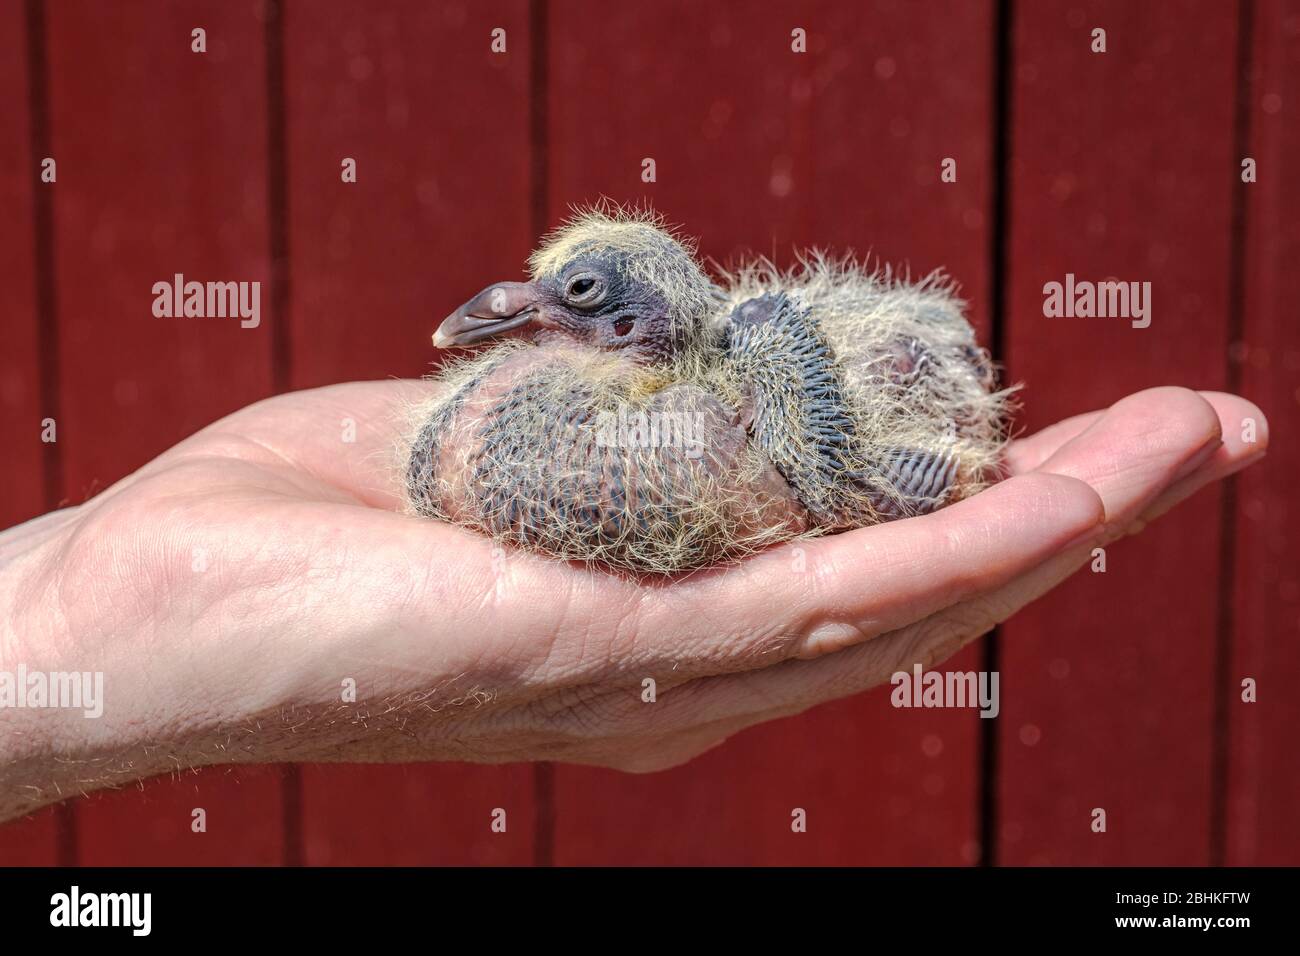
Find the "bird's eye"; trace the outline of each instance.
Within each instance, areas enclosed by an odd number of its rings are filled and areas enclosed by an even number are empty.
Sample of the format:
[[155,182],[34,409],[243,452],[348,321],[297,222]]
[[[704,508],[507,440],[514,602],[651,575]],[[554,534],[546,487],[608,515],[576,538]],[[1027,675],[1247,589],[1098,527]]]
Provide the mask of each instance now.
[[565,295],[568,302],[572,305],[586,307],[593,306],[603,299],[605,291],[604,283],[598,276],[588,273],[581,273],[569,279]]

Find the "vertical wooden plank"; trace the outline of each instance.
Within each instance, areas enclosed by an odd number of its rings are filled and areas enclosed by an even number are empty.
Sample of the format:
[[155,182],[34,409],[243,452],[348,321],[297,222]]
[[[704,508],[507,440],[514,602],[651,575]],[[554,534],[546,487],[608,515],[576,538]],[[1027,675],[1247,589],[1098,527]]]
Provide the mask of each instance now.
[[[34,194],[39,178],[39,159],[32,151],[27,24],[22,3],[10,2],[0,5],[0,87],[7,91],[6,121],[0,124],[0,209],[6,211],[0,223],[0,342],[0,445],[6,456],[0,472],[0,530],[23,522],[45,511],[43,472],[45,454],[54,451],[41,442],[41,420],[51,413],[41,402],[41,357],[39,348],[34,213]],[[56,862],[55,812],[49,809],[31,818],[0,826],[0,865],[48,865]]]
[[[290,202],[291,381],[294,388],[347,380],[418,376],[429,370],[431,332],[441,318],[486,284],[519,275],[530,247],[529,30],[524,0],[488,4],[387,2],[359,5],[341,1],[289,5],[285,25]],[[532,858],[532,766],[421,765],[345,767],[322,765],[302,768],[303,859],[310,864],[528,863]],[[357,182],[341,182],[341,164],[346,157],[357,161]],[[490,832],[492,810],[507,810],[507,833]],[[491,52],[491,32],[505,29],[506,52]]]
[[[66,461],[65,497],[79,503],[207,423],[271,392],[269,329],[283,318],[264,308],[260,327],[246,330],[233,320],[159,319],[152,315],[152,285],[180,273],[197,280],[267,281],[268,276],[264,31],[256,1],[113,5],[71,0],[48,5],[52,144],[58,168],[55,259],[63,389],[59,441]],[[264,770],[218,770],[152,781],[143,787],[94,797],[77,805],[82,864],[274,863],[280,859],[281,821],[278,774]],[[206,808],[208,832],[191,833],[191,810]],[[191,29],[207,30],[207,53],[191,53]]]
[[[724,262],[751,251],[790,265],[796,248],[814,245],[875,254],[918,275],[944,265],[960,280],[984,323],[988,240],[991,6],[948,2],[920,12],[903,4],[826,2],[777,7],[767,4],[704,5],[678,2],[654,5],[554,4],[549,25],[552,82],[549,96],[552,218],[559,219],[567,206],[608,196],[621,201],[646,201],[701,240],[702,254]],[[977,717],[971,712],[892,709],[885,689],[748,731],[683,767],[645,777],[563,766],[556,768],[557,863],[850,864],[971,863],[977,860]],[[939,183],[942,158],[958,159],[958,182]],[[798,806],[808,811],[808,833],[791,833],[791,811]],[[969,649],[944,668],[976,669],[979,656]],[[808,53],[792,52],[793,29],[806,30]],[[655,159],[657,182],[641,182],[642,162]]]
[[[1030,431],[1152,385],[1223,388],[1230,252],[1236,10],[1228,4],[1132,4],[1109,0],[1063,6],[1028,3],[1016,4],[1007,339],[1012,376],[1025,382],[1023,423]],[[1208,863],[1215,631],[1219,571],[1218,489],[1202,494],[1134,539],[1109,547],[1105,574],[1084,571],[1015,617],[1003,629],[999,861],[1011,864],[1194,865]],[[1046,318],[1043,285],[1072,273],[1080,280],[1151,281],[1152,325],[1138,330],[1125,318]],[[1090,52],[1094,27],[1106,30],[1106,53]],[[1107,832],[1091,832],[1094,807],[1107,811]]]
[[[1300,428],[1300,327],[1295,319],[1300,283],[1295,264],[1300,257],[1300,116],[1300,4],[1292,0],[1263,0],[1253,5],[1253,76],[1247,78],[1248,156],[1257,162],[1258,182],[1242,184],[1239,169],[1230,171],[1236,189],[1245,191],[1247,233],[1243,260],[1244,300],[1241,338],[1230,351],[1243,394],[1257,403],[1268,416],[1273,437],[1267,462],[1239,477],[1234,519],[1236,564],[1232,609],[1235,624],[1230,668],[1220,676],[1230,731],[1227,788],[1226,864],[1239,865],[1300,865],[1300,819],[1295,810],[1300,787],[1295,738],[1300,721],[1300,698],[1293,691],[1300,672],[1300,510],[1294,498],[1294,477],[1300,469],[1300,447],[1293,437]],[[1244,703],[1242,681],[1248,677],[1258,684],[1258,702]]]

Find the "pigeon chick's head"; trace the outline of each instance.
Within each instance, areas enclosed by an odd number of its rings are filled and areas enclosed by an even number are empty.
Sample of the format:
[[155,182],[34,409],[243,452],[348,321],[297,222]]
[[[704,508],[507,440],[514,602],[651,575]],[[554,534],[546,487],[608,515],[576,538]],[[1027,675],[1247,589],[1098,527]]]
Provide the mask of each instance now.
[[707,313],[717,305],[721,295],[696,262],[692,245],[675,237],[658,218],[649,213],[599,210],[581,213],[551,235],[529,260],[532,282],[492,284],[445,319],[434,336],[434,345],[445,348],[471,345],[509,332],[526,336],[539,343],[559,339],[622,353],[643,364],[668,362],[703,334]]

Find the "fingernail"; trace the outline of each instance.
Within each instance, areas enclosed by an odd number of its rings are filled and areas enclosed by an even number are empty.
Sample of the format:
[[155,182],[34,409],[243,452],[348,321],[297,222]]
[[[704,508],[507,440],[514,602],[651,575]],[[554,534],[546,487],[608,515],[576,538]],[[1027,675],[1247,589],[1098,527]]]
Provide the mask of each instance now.
[[841,622],[827,622],[817,626],[807,635],[795,654],[798,659],[811,659],[835,652],[862,642],[870,637],[863,629]]
[[1176,482],[1190,475],[1207,462],[1223,445],[1221,438],[1215,438],[1184,463],[1175,474],[1172,481]]

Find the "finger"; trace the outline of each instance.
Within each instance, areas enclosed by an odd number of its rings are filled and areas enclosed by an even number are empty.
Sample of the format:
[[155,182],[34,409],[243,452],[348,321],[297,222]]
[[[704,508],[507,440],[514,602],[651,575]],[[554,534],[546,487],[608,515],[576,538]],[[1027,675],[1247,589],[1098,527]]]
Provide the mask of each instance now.
[[1008,445],[1004,460],[1009,475],[1023,474],[1035,470],[1064,444],[1083,432],[1105,413],[1103,409],[1075,416],[1050,425],[1029,436],[1015,440]]
[[817,659],[786,660],[760,670],[704,677],[662,691],[654,708],[643,708],[642,715],[653,719],[654,731],[670,740],[674,734],[688,733],[703,740],[711,736],[722,737],[754,724],[801,712],[820,703],[852,695],[888,682],[895,673],[910,675],[915,664],[925,670],[942,661],[1063,581],[1090,558],[1092,544],[1086,541],[1044,561],[1038,567],[1002,587],[949,608],[932,617],[875,639]]
[[[1004,456],[1008,474],[1014,475],[1036,470],[1063,445],[1080,434],[1093,424],[1104,414],[1106,410],[1098,410],[1078,415],[1047,426],[1031,435],[1011,441]],[[1234,403],[1243,402],[1237,396],[1219,392],[1203,391],[1197,393],[1219,411],[1225,434],[1231,429],[1239,428],[1243,421],[1228,413],[1236,411]],[[1255,406],[1245,403],[1260,418],[1256,420],[1261,422],[1263,417]]]
[[1208,484],[1231,475],[1260,460],[1267,453],[1269,442],[1269,427],[1266,417],[1256,405],[1235,395],[1215,392],[1201,392],[1202,396],[1215,410],[1220,422],[1223,443],[1203,465],[1162,492],[1143,512],[1141,519],[1145,523],[1155,519]]
[[1037,471],[1071,476],[1092,486],[1104,502],[1107,525],[1120,530],[1171,485],[1205,464],[1221,445],[1221,426],[1216,411],[1205,399],[1190,390],[1178,388],[1156,388],[1133,394],[1118,402],[1079,435],[1064,444]]
[[1083,483],[1060,476],[1037,474],[1009,479],[983,493],[933,514],[785,546],[752,558],[741,565],[688,578],[669,587],[647,588],[633,622],[636,634],[647,635],[657,656],[703,666],[706,672],[762,666],[790,656],[819,656],[901,627],[970,596],[1001,586],[1079,540],[1097,533],[1104,513],[1095,492]]
[[[804,707],[825,699],[847,695],[885,681],[896,672],[910,672],[915,663],[927,668],[945,659],[1063,581],[1089,560],[1094,543],[1086,542],[1044,562],[1028,574],[978,598],[949,608],[927,621],[880,637],[855,658],[837,654],[843,673],[834,672],[835,659],[827,659],[823,667],[797,672],[797,679],[776,672],[762,692],[786,712],[800,704]],[[1150,493],[1121,481],[1123,495],[1103,487],[1118,515],[1144,497],[1149,503],[1141,512],[1141,521],[1148,521],[1209,482],[1244,468],[1264,455],[1268,445],[1268,424],[1256,405],[1230,394],[1208,392],[1198,395],[1212,409],[1218,421],[1217,429],[1202,419],[1203,410],[1185,395],[1140,395],[1144,409],[1165,412],[1181,433],[1181,441],[1161,446],[1166,462],[1149,461],[1146,466],[1147,479],[1155,483],[1177,463],[1175,471],[1186,475],[1152,497]],[[1139,408],[1135,404],[1107,422],[1093,422],[1098,430],[1086,440],[1087,448],[1132,449],[1132,439],[1121,434]],[[1222,433],[1221,445],[1210,440],[1211,455],[1201,449],[1187,457],[1185,450],[1204,442],[1204,435]],[[1078,446],[1056,460],[1059,465],[1083,458],[1085,443],[1081,433]],[[1099,464],[1092,465],[1098,473],[1107,470]]]

